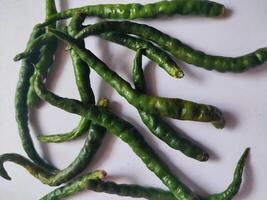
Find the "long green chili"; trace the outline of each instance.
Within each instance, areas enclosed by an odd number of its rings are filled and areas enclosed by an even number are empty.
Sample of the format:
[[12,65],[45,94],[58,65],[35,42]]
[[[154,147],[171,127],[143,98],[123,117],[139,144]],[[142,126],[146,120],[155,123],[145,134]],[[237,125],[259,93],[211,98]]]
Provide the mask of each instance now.
[[[178,135],[178,133],[165,122],[155,115],[149,114],[139,110],[139,114],[143,122],[154,135],[163,141],[168,145],[173,148],[180,151],[186,155],[192,158],[196,159],[200,161],[207,161],[209,157],[208,153],[203,150],[199,147],[188,140]],[[145,77],[142,68],[142,55],[145,49],[141,49],[137,51],[134,61],[133,71],[132,74],[133,80],[136,90],[145,94],[147,93]]]
[[[15,111],[16,119],[18,126],[19,133],[21,140],[23,148],[26,153],[29,157],[31,159],[38,165],[43,168],[52,171],[56,171],[55,167],[49,164],[40,157],[34,146],[32,139],[30,135],[30,131],[28,125],[28,115],[27,96],[30,86],[30,79],[33,74],[34,70],[33,64],[38,63],[40,54],[40,47],[29,57],[23,60],[22,61],[22,66],[20,70],[19,79],[16,90],[15,99]],[[42,36],[44,34],[44,30],[40,29],[34,28],[27,45],[28,46],[37,38]],[[48,6],[48,0],[47,3]]]
[[149,40],[157,44],[162,48],[170,53],[179,60],[181,60],[187,63],[210,70],[215,70],[221,72],[242,72],[261,64],[267,60],[267,48],[262,48],[255,51],[249,54],[237,57],[228,57],[208,55],[205,53],[194,49],[183,43],[179,40],[168,35],[150,26],[144,24],[140,24],[128,21],[104,21],[87,27],[82,30],[79,34],[77,34],[76,38],[83,38],[89,35],[96,35],[107,32],[115,31],[128,34],[133,34],[139,36],[144,39]]
[[[39,69],[42,73],[43,77],[45,77],[46,78],[49,72],[51,66],[54,60],[54,55],[56,51],[57,47],[57,38],[53,37],[51,37],[47,42],[40,50],[40,57],[38,62],[36,63],[35,67]],[[29,82],[31,82],[29,90],[27,96],[27,103],[29,107],[33,107],[34,106],[38,103],[40,99],[38,97],[35,93],[33,86],[32,80]],[[47,19],[52,15],[57,13],[56,5],[54,0],[46,0],[46,19]],[[47,26],[52,28],[56,28],[56,23],[54,23]]]
[[[145,187],[137,185],[123,184],[119,184],[112,182],[107,182],[100,180],[89,180],[85,178],[81,177],[78,179],[74,180],[66,186],[63,186],[54,190],[42,198],[42,200],[52,200],[56,199],[58,200],[76,193],[83,190],[76,190],[77,185],[85,185],[84,189],[92,190],[98,192],[102,192],[111,194],[115,194],[121,196],[127,196],[140,198],[144,198],[150,200],[176,200],[172,193],[157,188]],[[246,149],[239,160],[235,170],[234,176],[232,181],[228,188],[224,192],[206,197],[201,197],[201,200],[231,200],[236,194],[240,188],[242,177],[243,172],[246,160],[248,155],[249,149]],[[71,188],[73,192],[71,193],[65,193],[65,188]]]
[[156,18],[162,16],[170,16],[178,14],[183,15],[202,15],[210,17],[220,16],[224,14],[225,7],[221,4],[214,2],[203,0],[175,0],[165,1],[159,1],[159,2],[142,5],[137,3],[127,4],[113,4],[91,5],[67,10],[56,14],[47,19],[44,23],[38,26],[45,26],[55,21],[69,18],[73,16],[77,13],[83,14],[87,16],[96,16],[104,18],[115,19],[131,19],[131,20],[139,18]]
[[[52,171],[54,170],[48,170],[43,168],[18,154],[5,154],[0,156],[0,175],[4,178],[9,180],[11,179],[8,175],[6,171],[3,166],[4,162],[9,161],[19,164],[35,177],[45,184],[52,186],[56,186],[61,184],[67,182],[83,171],[88,165],[98,149],[101,145],[105,134],[105,128],[93,123],[91,123],[87,138],[80,152],[73,162],[69,166],[62,170]],[[102,107],[108,107],[108,102],[105,98],[99,101],[99,105]]]
[[108,33],[102,34],[100,35],[103,39],[114,42],[121,45],[125,46],[136,51],[139,49],[144,49],[144,50],[143,54],[151,60],[158,64],[160,67],[164,69],[167,73],[173,77],[178,78],[182,78],[184,75],[183,71],[180,68],[172,58],[171,56],[161,49],[155,46],[151,43],[147,41],[140,38],[137,38],[126,34],[110,32]]
[[165,165],[150,146],[146,142],[142,136],[135,127],[128,122],[120,118],[111,112],[106,109],[88,104],[84,104],[77,100],[69,99],[60,97],[46,90],[43,85],[40,78],[40,74],[36,72],[35,86],[35,90],[39,97],[51,104],[64,110],[72,113],[80,115],[87,118],[93,122],[98,124],[104,127],[129,145],[135,153],[144,163],[147,167],[149,169],[157,175],[160,179],[170,190],[178,200],[195,200],[199,199],[192,191],[177,178],[172,174],[170,169]]
[[[69,49],[72,60],[75,77],[77,87],[82,101],[86,103],[95,104],[93,91],[92,91],[89,77],[90,75],[90,69],[80,58],[75,52],[75,51],[70,48]],[[50,135],[43,135],[38,137],[39,140],[43,142],[63,142],[72,140],[80,136],[86,132],[89,129],[90,125],[90,121],[85,118],[81,118],[81,119],[77,127],[71,131],[67,133]],[[82,28],[82,24],[85,18],[85,16],[78,14],[72,18],[72,19],[69,26],[68,27],[68,33],[72,36],[74,36]],[[83,40],[79,41],[79,42],[81,46],[85,46],[84,42]]]
[[133,89],[129,83],[122,78],[116,73],[108,68],[106,64],[95,56],[92,52],[79,46],[75,40],[61,31],[50,29],[50,32],[56,36],[60,39],[68,43],[76,52],[84,62],[93,69],[107,82],[122,96],[131,104],[140,110],[144,111],[151,114],[156,114],[174,118],[182,120],[189,120],[207,122],[212,122],[215,127],[220,128],[224,128],[224,120],[221,111],[217,108],[213,106],[209,105],[199,104],[189,101],[183,100],[176,98],[166,98],[154,96],[149,96],[141,93]]

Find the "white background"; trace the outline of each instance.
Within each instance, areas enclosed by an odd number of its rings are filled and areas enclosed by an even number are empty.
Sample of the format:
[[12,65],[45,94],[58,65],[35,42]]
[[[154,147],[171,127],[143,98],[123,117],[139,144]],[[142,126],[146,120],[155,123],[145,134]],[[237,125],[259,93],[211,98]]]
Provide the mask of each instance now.
[[[178,97],[199,102],[218,106],[225,114],[226,126],[223,130],[217,130],[209,123],[188,122],[173,120],[169,120],[183,135],[194,140],[210,152],[211,158],[207,163],[201,163],[193,160],[170,148],[151,135],[141,122],[136,110],[123,99],[109,86],[102,81],[96,74],[92,71],[92,83],[96,96],[107,97],[111,100],[111,110],[133,123],[140,131],[159,154],[169,165],[173,172],[195,191],[199,194],[204,195],[223,191],[231,181],[235,165],[243,151],[247,147],[251,147],[251,152],[244,175],[243,185],[235,200],[261,200],[266,198],[267,138],[267,62],[262,66],[241,74],[211,72],[181,63],[185,72],[185,77],[181,80],[172,78],[156,65],[152,64],[144,67],[151,94],[172,97]],[[263,0],[237,0],[233,1],[217,0],[233,11],[226,18],[218,19],[212,19],[201,17],[175,17],[143,21],[179,39],[195,48],[211,54],[229,56],[237,56],[245,54],[267,45],[267,2]],[[38,0],[1,0],[0,9],[0,122],[1,131],[0,153],[15,152],[25,155],[22,148],[18,134],[14,111],[14,95],[21,63],[11,61],[15,54],[24,50],[32,28],[37,23],[43,21],[45,9],[44,1]],[[69,143],[42,145],[36,142],[36,135],[69,131],[77,125],[79,117],[62,111],[47,104],[43,104],[40,111],[35,110],[31,113],[32,127],[32,135],[39,152],[47,159],[60,168],[66,167],[76,156],[82,146],[84,138]],[[102,148],[87,171],[94,169],[105,169],[112,179],[120,183],[132,183],[164,188],[163,184],[157,179],[133,153],[128,146],[109,134],[106,138]],[[13,181],[0,180],[0,198],[4,200],[27,199],[38,199],[53,189],[42,184],[22,168],[8,162],[5,166]],[[95,53],[122,76],[130,81],[131,66],[134,53],[126,48],[106,42],[95,37],[87,39],[87,47]],[[61,43],[49,83],[49,88],[60,95],[69,97],[78,98],[78,93],[75,85],[73,72],[70,60],[67,53]],[[130,0],[103,0],[99,1],[87,0],[62,0],[59,9],[63,9],[97,3],[130,3]],[[86,191],[68,199],[92,199],[96,200],[111,199],[132,199],[105,194]],[[139,0],[140,4],[154,1]],[[98,19],[88,19],[92,23]],[[144,66],[149,62],[145,59]]]

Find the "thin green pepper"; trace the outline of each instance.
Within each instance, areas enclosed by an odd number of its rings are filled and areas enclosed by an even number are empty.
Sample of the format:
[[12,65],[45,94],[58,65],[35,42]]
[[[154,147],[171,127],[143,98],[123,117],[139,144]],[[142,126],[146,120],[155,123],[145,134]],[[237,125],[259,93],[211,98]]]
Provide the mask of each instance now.
[[[47,77],[49,71],[52,64],[54,60],[54,55],[56,51],[57,47],[57,38],[53,37],[51,37],[49,41],[41,48],[40,53],[40,59],[35,66],[37,68],[42,72],[43,77]],[[30,87],[27,96],[27,105],[30,107],[37,105],[40,100],[36,94],[35,93],[33,86],[32,80],[30,80]],[[54,0],[46,0],[46,19],[50,17],[52,15],[57,13],[56,5]],[[47,26],[52,28],[56,28],[56,23],[54,23]]]
[[106,175],[107,174],[103,171],[101,172],[96,171],[95,174],[88,174],[81,177],[70,183],[66,184],[66,185],[56,189],[55,192],[47,194],[39,200],[57,200],[62,199],[71,195],[75,193],[77,193],[86,189],[87,189],[88,185],[87,182],[91,181],[89,180],[93,180],[97,181],[103,179]]
[[[185,75],[181,69],[176,63],[166,52],[147,41],[140,38],[133,37],[129,35],[118,33],[106,33],[100,35],[103,39],[117,43],[136,51],[141,48],[145,50],[144,55],[148,56],[147,57],[155,62],[162,68],[170,75],[173,77],[177,78],[181,78]],[[37,38],[35,42],[32,42],[30,46],[23,52],[15,56],[14,60],[19,60],[19,59],[27,57],[38,49],[40,45],[47,42],[47,38],[49,38],[52,36],[46,35],[39,38]],[[74,37],[75,35],[69,34]],[[83,46],[85,45],[80,45]]]
[[[30,135],[30,131],[28,125],[28,115],[27,98],[27,94],[29,90],[30,84],[30,78],[33,74],[34,70],[33,64],[37,63],[39,59],[39,51],[37,51],[26,59],[22,60],[22,65],[20,70],[19,79],[16,89],[15,100],[15,111],[16,119],[18,126],[19,134],[21,139],[22,145],[29,158],[33,160],[37,164],[49,170],[56,170],[55,166],[52,166],[45,161],[40,157],[38,153],[35,149],[32,139]],[[29,43],[36,38],[44,33],[44,30],[38,29],[35,28],[30,36]]]
[[184,75],[183,71],[180,68],[176,63],[171,57],[171,56],[161,49],[155,46],[151,43],[147,41],[140,38],[132,37],[132,36],[120,33],[108,32],[110,33],[101,34],[100,37],[106,40],[111,41],[116,43],[127,47],[136,51],[139,49],[144,49],[144,50],[143,54],[156,63],[162,68],[170,75],[173,77],[178,78],[182,78]]
[[[91,160],[94,155],[101,145],[105,134],[106,129],[96,124],[92,123],[89,130],[88,136],[79,154],[75,159],[69,166],[62,170],[54,171],[45,169],[18,154],[5,154],[0,156],[0,175],[4,178],[9,180],[11,179],[8,175],[6,171],[3,166],[4,162],[9,161],[19,164],[35,177],[45,184],[52,186],[56,186],[61,184],[67,182],[83,171],[87,167]],[[98,104],[102,107],[108,107],[108,102],[106,99],[102,99]]]
[[199,198],[185,185],[177,178],[172,174],[168,166],[163,163],[154,151],[146,142],[141,134],[139,134],[138,130],[128,122],[120,118],[111,112],[106,109],[96,106],[85,104],[77,100],[64,98],[60,97],[45,89],[41,81],[39,72],[35,72],[36,73],[35,86],[35,90],[39,97],[51,104],[64,110],[72,113],[80,115],[87,118],[93,122],[98,124],[104,127],[129,145],[135,153],[144,163],[147,167],[149,169],[157,175],[162,182],[166,185],[178,200],[198,200]]
[[224,120],[221,112],[218,108],[209,105],[199,104],[189,101],[183,100],[176,98],[166,98],[154,96],[149,96],[141,93],[133,89],[129,83],[123,79],[116,73],[108,68],[106,64],[95,56],[92,52],[86,49],[79,46],[76,40],[75,40],[61,31],[50,29],[50,32],[56,36],[60,39],[68,43],[76,52],[84,62],[93,69],[107,82],[122,96],[131,104],[135,106],[138,109],[147,112],[147,113],[161,115],[178,119],[183,120],[190,120],[206,122],[212,122],[215,127],[220,128],[224,128]]
[[[95,104],[93,91],[92,91],[89,78],[90,74],[90,69],[80,58],[75,52],[75,51],[70,48],[69,49],[72,60],[75,75],[76,83],[82,101],[86,103]],[[85,118],[81,118],[81,119],[77,127],[70,132],[61,134],[47,135],[43,135],[38,137],[39,140],[43,142],[63,142],[72,140],[80,136],[86,132],[89,129],[90,125],[90,121]],[[82,24],[85,18],[85,16],[78,14],[72,18],[72,19],[69,26],[68,27],[68,33],[72,36],[74,36],[82,28]],[[80,45],[84,47],[85,45],[83,40],[79,41]]]
[[244,55],[239,57],[228,57],[208,55],[203,52],[194,49],[183,43],[179,40],[168,35],[150,26],[144,24],[140,24],[128,21],[104,21],[87,27],[82,30],[75,38],[81,39],[89,35],[101,34],[106,32],[117,31],[122,33],[131,34],[137,35],[144,39],[149,40],[155,43],[165,50],[169,52],[178,59],[190,64],[210,70],[215,70],[221,72],[242,72],[259,65],[263,63],[267,60],[267,47],[259,49],[249,54]]
[[77,13],[85,14],[87,16],[96,16],[104,18],[115,19],[129,19],[131,20],[139,18],[156,18],[162,16],[170,16],[178,14],[183,15],[200,15],[204,16],[213,17],[220,16],[224,14],[225,7],[221,4],[214,2],[203,0],[177,0],[165,1],[159,1],[159,2],[142,5],[137,3],[127,4],[114,4],[92,5],[86,6],[78,8],[70,9],[56,14],[52,16],[43,23],[38,26],[45,26],[55,21],[69,18],[73,16]]
[[[166,123],[158,117],[156,115],[152,115],[142,111],[139,111],[139,114],[143,122],[154,135],[163,141],[168,145],[174,149],[179,150],[186,155],[192,158],[196,159],[200,161],[207,161],[210,155],[199,147],[188,140],[178,135],[178,133]],[[142,55],[145,50],[141,49],[137,51],[134,61],[133,71],[132,74],[133,80],[136,90],[145,94],[147,93],[145,77],[142,68]]]
[[[92,190],[98,192],[103,192],[111,194],[115,194],[121,196],[127,196],[140,198],[144,198],[150,200],[177,200],[170,192],[162,190],[157,188],[145,187],[137,185],[122,184],[118,184],[113,182],[105,182],[101,180],[89,180],[85,178],[81,177],[78,179],[74,180],[66,186],[56,189],[51,192],[42,198],[42,200],[51,200],[56,199],[58,200],[71,195],[80,191],[74,189],[80,184],[87,186],[84,189]],[[243,170],[245,165],[246,160],[248,155],[249,149],[246,149],[237,164],[232,182],[225,192],[205,197],[200,198],[203,200],[231,200],[235,195],[239,189],[241,184]],[[66,194],[64,188],[72,188],[72,193]]]

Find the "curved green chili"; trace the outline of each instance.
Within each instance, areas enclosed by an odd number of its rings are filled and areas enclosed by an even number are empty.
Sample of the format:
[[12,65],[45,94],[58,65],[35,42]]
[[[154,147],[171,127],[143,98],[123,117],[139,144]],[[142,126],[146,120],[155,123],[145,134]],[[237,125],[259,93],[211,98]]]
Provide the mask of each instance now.
[[[47,44],[42,47],[40,51],[40,59],[36,65],[34,66],[37,68],[42,72],[43,77],[47,77],[49,71],[52,64],[54,60],[54,55],[56,51],[57,47],[57,38],[53,37],[51,37]],[[39,99],[34,90],[32,80],[29,82],[31,82],[29,90],[27,96],[27,103],[29,107],[32,107],[39,103]],[[50,17],[52,15],[57,13],[56,5],[54,0],[46,0],[46,19]],[[56,23],[54,23],[47,26],[52,28],[56,28]]]
[[[158,117],[156,115],[152,115],[142,111],[138,111],[141,118],[144,123],[151,132],[157,137],[163,141],[168,145],[174,149],[179,150],[186,155],[192,158],[196,159],[200,161],[207,161],[210,155],[199,147],[188,140],[178,135],[178,133],[166,123]],[[137,51],[134,61],[133,71],[132,74],[133,80],[136,90],[145,94],[147,93],[145,77],[142,68],[142,53],[145,51],[142,49]]]
[[131,20],[139,18],[156,18],[162,16],[170,16],[178,14],[183,15],[202,15],[210,17],[220,16],[224,14],[225,7],[221,4],[214,2],[203,0],[177,0],[165,1],[159,1],[159,2],[142,5],[137,3],[127,4],[113,4],[91,5],[67,10],[56,14],[50,17],[42,24],[39,26],[45,26],[55,21],[69,18],[75,15],[75,13],[79,13],[83,14],[87,16],[96,16],[104,18],[115,19],[131,19]]
[[149,169],[157,175],[162,182],[166,185],[178,200],[198,200],[199,198],[184,184],[177,178],[173,175],[167,165],[165,165],[150,146],[146,142],[141,134],[139,134],[138,130],[128,122],[120,118],[111,112],[106,109],[100,107],[87,104],[84,104],[77,100],[69,99],[60,97],[46,90],[43,85],[40,78],[40,74],[36,72],[35,87],[36,92],[38,96],[49,103],[62,109],[68,112],[80,115],[87,118],[93,122],[98,124],[104,127],[129,145],[135,153],[144,163],[147,167]]
[[99,74],[104,80],[114,87],[117,92],[126,99],[129,103],[133,105],[140,110],[147,112],[147,113],[161,115],[178,119],[183,120],[190,120],[206,122],[212,122],[215,127],[219,128],[223,128],[224,124],[224,120],[221,111],[217,108],[213,106],[209,105],[199,104],[189,101],[183,100],[176,98],[166,98],[154,96],[149,96],[141,93],[133,89],[129,83],[123,79],[116,73],[108,68],[106,64],[95,56],[92,52],[84,48],[80,47],[74,39],[60,31],[50,29],[50,32],[55,35],[60,39],[68,43],[76,52],[80,57],[85,62]]
[[[140,198],[144,198],[150,200],[176,200],[172,193],[157,188],[145,187],[137,185],[122,184],[118,184],[113,182],[105,182],[101,180],[89,180],[81,177],[81,178],[74,180],[66,186],[56,189],[51,192],[42,198],[42,200],[51,200],[56,199],[58,200],[71,195],[75,193],[82,191],[80,190],[76,190],[77,185],[83,184],[82,185],[86,186],[84,189],[92,190],[96,192],[103,192],[111,194],[115,194],[121,196],[127,196]],[[209,195],[208,197],[201,197],[202,200],[230,200],[234,197],[238,190],[239,190],[242,178],[242,175],[246,160],[248,155],[249,149],[246,149],[238,162],[235,170],[234,177],[232,182],[225,192],[213,195]],[[74,192],[66,194],[64,188],[66,187],[71,188]]]
[[[90,69],[80,58],[75,52],[75,51],[70,48],[69,47],[70,54],[72,59],[73,67],[75,75],[76,83],[82,101],[86,103],[95,104],[93,91],[92,91],[89,78],[90,74]],[[43,142],[63,142],[72,140],[80,136],[86,132],[89,129],[90,125],[90,121],[85,118],[81,118],[81,119],[77,127],[70,132],[61,134],[47,135],[43,135],[38,137],[39,140]],[[72,19],[69,26],[68,27],[68,33],[72,36],[74,36],[82,28],[82,24],[85,18],[86,17],[79,14],[76,14]],[[79,42],[81,46],[85,46],[84,42],[83,40],[79,41]]]
[[239,57],[228,57],[208,55],[203,52],[194,49],[183,43],[179,40],[168,35],[150,26],[144,24],[140,24],[128,21],[104,21],[87,27],[82,30],[75,38],[83,38],[89,35],[96,35],[107,32],[116,31],[123,33],[129,34],[133,34],[139,36],[144,39],[149,40],[157,44],[162,48],[170,53],[179,60],[181,60],[187,63],[210,70],[215,70],[221,72],[242,72],[249,69],[261,64],[267,60],[267,48],[262,48],[255,51],[249,54],[244,55]]
[[[22,65],[20,70],[19,79],[16,89],[15,98],[15,111],[16,119],[18,126],[19,133],[21,140],[23,148],[28,156],[37,164],[49,170],[56,170],[56,168],[52,166],[42,159],[39,155],[34,146],[32,139],[30,135],[30,131],[28,125],[28,115],[27,98],[27,94],[29,90],[30,84],[30,79],[33,74],[34,70],[33,64],[37,63],[39,59],[39,51],[37,51],[29,57],[23,60],[22,61]],[[30,37],[29,43],[36,38],[43,34],[45,30],[37,29],[35,28],[32,33]]]
[[[173,77],[177,78],[181,78],[185,75],[181,69],[176,63],[166,52],[155,46],[151,43],[147,41],[140,38],[133,37],[129,35],[118,33],[106,33],[100,35],[103,39],[114,42],[115,43],[120,44],[129,48],[136,51],[141,48],[145,50],[144,55],[155,62],[156,63],[162,68],[170,75]],[[47,40],[52,36],[46,35],[36,39],[36,41],[32,42],[30,46],[22,53],[16,55],[14,59],[17,60],[24,58],[30,55],[31,54],[42,45],[47,42]],[[75,35],[69,34],[74,37]],[[85,45],[80,45],[83,46]]]
[[93,173],[95,174],[88,174],[76,179],[72,182],[67,184],[66,185],[56,189],[52,192],[46,195],[39,200],[57,200],[62,199],[71,195],[79,192],[84,190],[88,188],[88,182],[90,182],[90,180],[94,180],[97,181],[103,179],[106,175],[107,174],[103,171],[97,171]]
[[[5,154],[0,157],[0,175],[4,178],[9,180],[11,179],[8,175],[6,171],[3,166],[4,162],[9,161],[17,163],[23,167],[35,177],[45,184],[52,186],[56,186],[61,184],[67,182],[83,171],[88,165],[98,149],[101,145],[105,134],[105,128],[93,123],[91,123],[89,131],[88,136],[79,154],[71,164],[63,170],[53,171],[45,169],[39,166],[27,159],[20,155],[16,154]],[[108,102],[106,99],[102,99],[99,103],[100,107],[108,107]]]
[[156,63],[162,68],[170,75],[173,77],[178,78],[182,78],[184,75],[183,71],[180,68],[176,63],[171,57],[171,56],[164,51],[159,48],[155,46],[151,43],[147,41],[140,38],[132,37],[132,36],[120,33],[108,32],[110,33],[101,34],[100,37],[104,39],[127,47],[131,49],[136,51],[139,49],[144,49],[144,50],[143,54],[150,59]]
[[242,176],[245,164],[250,150],[251,149],[247,148],[239,160],[235,169],[234,175],[233,179],[231,183],[228,187],[224,192],[211,195],[207,197],[207,200],[231,200],[238,192],[240,188],[242,180]]

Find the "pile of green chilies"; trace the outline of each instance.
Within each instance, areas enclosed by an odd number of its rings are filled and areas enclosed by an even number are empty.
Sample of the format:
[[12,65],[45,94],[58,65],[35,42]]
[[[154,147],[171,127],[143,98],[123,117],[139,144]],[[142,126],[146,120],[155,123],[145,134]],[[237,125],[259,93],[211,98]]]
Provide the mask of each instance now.
[[[173,58],[210,70],[215,70],[221,72],[242,72],[261,64],[267,60],[267,48],[261,48],[249,54],[235,58],[209,55],[194,49],[174,38],[150,26],[129,21],[122,21],[143,18],[157,18],[162,16],[185,15],[191,15],[211,17],[221,17],[225,11],[225,7],[219,3],[202,0],[177,0],[161,1],[144,5],[136,3],[128,4],[114,4],[90,5],[78,8],[69,9],[62,12],[57,12],[54,0],[46,0],[46,20],[34,27],[25,51],[15,56],[14,61],[22,60],[22,65],[16,91],[15,107],[19,133],[23,147],[29,159],[14,153],[0,155],[0,175],[7,180],[11,179],[3,166],[6,161],[10,161],[22,166],[35,177],[45,184],[52,186],[64,185],[58,188],[41,198],[42,200],[62,199],[80,191],[88,189],[94,191],[154,200],[231,200],[237,193],[241,184],[244,166],[249,152],[249,147],[245,150],[237,164],[232,181],[225,191],[203,197],[194,192],[172,173],[170,169],[154,151],[139,132],[132,124],[118,116],[108,109],[109,100],[104,98],[96,102],[90,81],[90,67],[105,81],[109,84],[123,97],[138,110],[140,117],[151,133],[172,148],[178,150],[188,157],[200,161],[207,161],[210,157],[207,152],[189,140],[179,135],[171,126],[161,119],[161,116],[182,120],[210,122],[217,128],[224,128],[224,119],[221,111],[216,106],[201,104],[177,98],[170,98],[148,95],[147,92],[145,76],[142,67],[142,57],[145,56],[156,63],[170,75],[175,78],[181,78],[185,75],[180,67]],[[38,136],[40,142],[64,142],[73,140],[84,134],[88,134],[84,144],[75,160],[64,169],[58,169],[41,157],[35,149],[30,133],[28,114],[30,109],[38,104],[42,100],[63,110],[81,116],[79,123],[76,128],[66,133]],[[136,185],[119,184],[114,182],[107,182],[103,180],[107,173],[101,169],[76,178],[90,163],[95,154],[101,146],[107,130],[129,145],[132,150],[157,177],[166,185],[168,191]],[[84,39],[92,34],[107,40],[125,46],[137,52],[133,62],[132,77],[134,87],[86,48]],[[49,75],[50,68],[55,58],[58,40],[62,41],[68,45],[68,50],[71,56],[77,86],[81,100],[70,99],[61,97],[46,89],[44,82]],[[94,16],[106,19],[115,19],[120,21],[105,20],[83,27],[84,18]],[[65,27],[59,27],[57,21],[71,17],[69,25]]]

